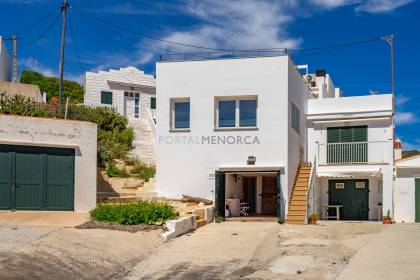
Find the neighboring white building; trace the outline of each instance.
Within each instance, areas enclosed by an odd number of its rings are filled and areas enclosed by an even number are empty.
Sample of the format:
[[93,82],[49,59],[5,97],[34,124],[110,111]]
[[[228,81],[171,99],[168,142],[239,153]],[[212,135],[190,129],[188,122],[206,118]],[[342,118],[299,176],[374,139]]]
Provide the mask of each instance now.
[[4,39],[0,35],[0,81],[11,81],[12,75],[12,73],[11,58],[5,43]]
[[420,222],[420,155],[397,160],[396,165],[396,173],[395,198],[395,212],[394,219],[398,222]]
[[98,106],[102,105],[115,107],[119,113],[125,116],[130,120],[134,120],[146,118],[148,109],[150,109],[153,114],[156,107],[156,101],[155,80],[152,75],[148,75],[134,67],[128,67],[115,70],[93,72],[86,72],[85,83],[85,89],[84,104],[92,106]]
[[114,70],[94,72],[86,72],[85,83],[85,87],[84,104],[91,106],[113,106],[122,115],[127,117],[130,126],[133,127],[135,134],[134,147],[132,154],[147,163],[155,164],[155,150],[154,135],[156,116],[156,99],[155,80],[152,75],[148,75],[134,67],[127,67]]
[[[248,204],[250,213],[273,215],[290,223],[306,223],[309,214],[322,211],[325,207],[340,204],[341,218],[357,220],[377,219],[380,212],[393,214],[393,147],[392,100],[391,95],[344,97],[325,71],[319,71],[315,74],[301,75],[299,69],[288,56],[278,56],[190,61],[157,62],[157,77],[158,119],[157,126],[157,192],[161,195],[177,199],[184,194],[215,200],[218,214],[225,216],[225,202],[234,204],[239,200]],[[334,216],[333,209],[327,212]]]

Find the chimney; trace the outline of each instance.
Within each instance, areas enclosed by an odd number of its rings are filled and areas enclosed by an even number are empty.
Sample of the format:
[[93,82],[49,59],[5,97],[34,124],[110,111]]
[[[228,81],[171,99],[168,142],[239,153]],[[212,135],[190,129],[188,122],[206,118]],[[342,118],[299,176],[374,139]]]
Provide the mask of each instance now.
[[403,146],[401,141],[398,137],[395,141],[394,146],[394,152],[395,160],[398,160],[402,159],[402,152]]

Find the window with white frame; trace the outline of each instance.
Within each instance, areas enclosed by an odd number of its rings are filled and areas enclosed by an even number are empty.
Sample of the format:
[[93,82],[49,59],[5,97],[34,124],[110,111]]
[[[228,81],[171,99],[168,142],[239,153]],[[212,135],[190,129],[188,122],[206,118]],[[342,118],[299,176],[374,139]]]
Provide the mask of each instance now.
[[215,100],[215,122],[216,128],[253,128],[257,127],[257,96],[250,96],[248,97],[217,97]]
[[291,127],[295,129],[297,133],[300,133],[300,111],[297,106],[293,103],[291,103]]
[[171,116],[170,121],[172,131],[173,130],[186,130],[190,129],[190,99],[188,98],[172,98],[170,101],[171,113],[170,111]]

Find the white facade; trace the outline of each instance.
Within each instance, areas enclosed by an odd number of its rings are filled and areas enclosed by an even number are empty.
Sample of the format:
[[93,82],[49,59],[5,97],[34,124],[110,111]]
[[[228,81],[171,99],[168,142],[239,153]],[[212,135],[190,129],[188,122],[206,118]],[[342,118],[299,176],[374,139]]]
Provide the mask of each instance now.
[[[151,108],[152,98],[155,98],[155,80],[152,75],[148,75],[134,67],[128,67],[115,70],[93,72],[87,72],[85,79],[85,92],[84,101],[85,105],[94,106],[98,106],[102,105],[115,107],[119,113],[125,116],[130,120],[135,120],[141,118],[146,118],[148,109],[153,115],[155,110]],[[106,95],[112,95],[111,99]]]
[[396,172],[395,195],[395,213],[394,217],[395,221],[400,222],[412,222],[419,221],[420,217],[415,214],[419,212],[420,201],[416,201],[416,192],[420,192],[420,187],[416,187],[416,180],[418,185],[420,185],[420,156],[414,156],[414,157],[398,160],[396,164]]
[[3,38],[0,35],[0,81],[11,81],[12,75],[12,71],[11,58]]
[[[157,190],[159,194],[177,199],[184,194],[215,200],[215,171],[223,171],[226,175],[226,198],[244,198],[244,191],[238,185],[242,177],[255,177],[255,213],[261,213],[262,203],[261,193],[263,176],[273,176],[279,171],[283,203],[282,215],[287,215],[289,201],[299,165],[304,162],[311,162],[315,171],[310,188],[311,212],[321,212],[321,205],[328,205],[328,180],[367,180],[369,191],[366,219],[377,219],[379,212],[394,212],[393,187],[393,149],[392,100],[391,95],[375,95],[355,97],[342,97],[341,90],[335,87],[329,74],[321,72],[302,76],[288,56],[168,62],[157,63],[158,120],[157,125]],[[218,127],[220,100],[245,99],[257,99],[256,126],[251,128],[235,127],[227,129]],[[333,145],[343,146],[362,158],[331,161],[331,149],[327,140],[327,130],[339,127],[348,128],[362,126],[367,138],[355,143],[338,143]],[[175,102],[189,102],[190,126],[185,129],[173,129],[174,107]],[[246,164],[249,156],[257,158],[255,165]],[[245,143],[237,140],[246,138],[258,140]],[[241,115],[237,104],[236,116]]]

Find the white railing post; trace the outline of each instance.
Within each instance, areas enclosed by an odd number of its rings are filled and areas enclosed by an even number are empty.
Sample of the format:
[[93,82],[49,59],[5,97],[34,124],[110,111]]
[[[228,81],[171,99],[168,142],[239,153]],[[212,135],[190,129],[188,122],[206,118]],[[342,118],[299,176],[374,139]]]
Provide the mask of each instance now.
[[153,137],[153,138],[156,142],[156,124],[155,122],[150,108],[146,108],[146,119],[151,130]]

